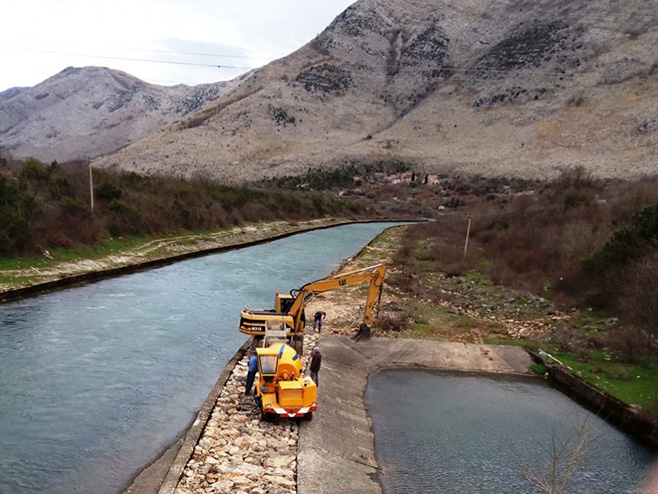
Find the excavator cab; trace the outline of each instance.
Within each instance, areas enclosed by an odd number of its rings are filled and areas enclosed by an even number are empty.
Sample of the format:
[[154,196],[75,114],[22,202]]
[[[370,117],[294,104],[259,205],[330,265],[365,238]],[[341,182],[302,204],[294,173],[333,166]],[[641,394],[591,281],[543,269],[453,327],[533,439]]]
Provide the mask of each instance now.
[[275,312],[287,314],[290,310],[295,300],[291,294],[281,294],[278,292],[276,292],[274,308],[275,308]]

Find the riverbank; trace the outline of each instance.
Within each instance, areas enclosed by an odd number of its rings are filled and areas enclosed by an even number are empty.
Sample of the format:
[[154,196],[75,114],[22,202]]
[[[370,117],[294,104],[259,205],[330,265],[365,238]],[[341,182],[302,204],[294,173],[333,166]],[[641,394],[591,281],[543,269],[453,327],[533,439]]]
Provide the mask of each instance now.
[[[214,418],[204,430],[203,436],[186,467],[170,470],[170,476],[181,476],[179,485],[162,486],[160,493],[193,494],[211,492],[262,492],[299,493],[344,491],[351,492],[382,492],[377,480],[378,467],[375,458],[372,431],[363,400],[367,377],[381,368],[415,366],[433,369],[467,372],[528,375],[527,369],[531,363],[529,355],[518,346],[488,345],[464,342],[443,342],[401,338],[399,333],[387,333],[391,338],[375,338],[354,345],[345,336],[353,332],[362,312],[360,287],[350,287],[319,296],[309,307],[309,311],[320,309],[327,312],[327,328],[319,342],[324,355],[321,377],[320,410],[312,422],[270,424],[260,424],[253,400],[240,396],[246,373],[246,359],[237,365],[212,414]],[[343,269],[354,269],[375,261],[387,259],[391,253],[390,244],[373,241],[357,258],[348,260]],[[390,309],[394,303],[400,304],[400,294],[389,287],[384,294],[381,305]],[[520,333],[513,321],[509,321],[509,335]],[[311,348],[314,340],[306,340],[305,348]],[[226,431],[240,433],[234,437],[225,435]],[[315,334],[307,334],[305,338],[316,338]],[[264,457],[262,448],[268,450]]]
[[[375,338],[353,345],[345,334],[354,330],[362,302],[357,288],[339,290],[321,297],[309,307],[310,312],[319,306],[329,314],[327,328],[319,341],[316,333],[308,332],[305,336],[305,363],[309,351],[318,340],[324,355],[319,399],[320,409],[313,421],[299,423],[282,421],[278,424],[261,423],[253,400],[240,395],[245,382],[247,358],[243,357],[235,367],[185,468],[173,466],[168,475],[167,480],[157,492],[161,494],[193,494],[214,492],[269,492],[273,493],[334,492],[347,488],[348,492],[368,492],[373,487],[377,493],[380,485],[372,477],[377,471],[372,434],[363,399],[368,375],[380,368],[394,366],[423,366],[427,368],[474,372],[526,374],[531,361],[526,352],[519,347],[482,345],[382,338]],[[386,247],[371,242],[363,252],[375,252],[385,260],[391,253]],[[351,269],[363,260],[347,259],[342,269]],[[387,290],[382,299],[382,305],[390,304],[393,293]],[[177,477],[181,479],[176,487],[170,480]]]
[[42,259],[34,259],[28,262],[29,267],[23,266],[27,261],[5,259],[2,264],[4,268],[0,270],[0,301],[28,296],[52,290],[175,263],[187,259],[251,246],[291,236],[300,233],[354,223],[367,223],[397,220],[368,220],[360,221],[343,218],[327,218],[310,221],[290,222],[281,221],[255,224],[227,229],[211,233],[195,234],[152,240],[131,248],[95,258],[81,258],[59,260],[49,253],[45,252]]

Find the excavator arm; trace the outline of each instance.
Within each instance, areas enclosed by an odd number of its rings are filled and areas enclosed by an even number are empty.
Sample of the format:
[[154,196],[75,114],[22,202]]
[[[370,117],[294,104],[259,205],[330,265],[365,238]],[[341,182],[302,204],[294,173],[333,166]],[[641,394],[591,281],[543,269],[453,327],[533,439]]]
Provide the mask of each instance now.
[[367,297],[363,324],[370,324],[372,319],[372,313],[375,306],[379,304],[386,268],[385,264],[382,263],[368,267],[345,273],[335,275],[303,285],[299,290],[291,290],[291,294],[295,299],[289,311],[294,320],[296,331],[302,327],[302,313],[305,307],[312,299],[317,294],[333,290],[337,288],[365,282],[370,283]]
[[369,282],[369,287],[366,302],[363,321],[360,328],[367,328],[372,322],[374,309],[379,306],[386,268],[385,264],[381,263],[373,266],[331,276],[305,284],[300,289],[292,290],[289,297],[286,294],[288,310],[275,309],[281,305],[283,296],[277,294],[274,311],[270,310],[259,310],[243,309],[241,314],[240,331],[244,333],[260,337],[265,334],[265,327],[269,324],[282,324],[289,328],[295,339],[302,338],[304,327],[304,309],[316,294],[323,293],[340,287]]

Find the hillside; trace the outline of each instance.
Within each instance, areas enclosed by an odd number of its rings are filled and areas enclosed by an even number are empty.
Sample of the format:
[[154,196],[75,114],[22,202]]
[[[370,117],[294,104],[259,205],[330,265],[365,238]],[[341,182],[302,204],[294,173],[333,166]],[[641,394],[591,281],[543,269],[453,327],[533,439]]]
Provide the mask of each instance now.
[[93,157],[108,153],[149,135],[199,109],[207,102],[216,99],[231,83],[206,84],[193,87],[186,86],[164,87],[149,84],[123,72],[99,67],[74,68],[70,67],[32,88],[13,88],[0,93],[0,146],[8,151],[16,158],[35,157],[47,162],[54,160],[63,161],[76,158]]
[[188,118],[117,153],[97,160],[96,164],[144,173],[217,178],[234,181],[304,172],[310,167],[335,166],[348,160],[404,160],[425,171],[477,173],[490,176],[511,175],[527,178],[554,177],[561,168],[581,164],[601,177],[628,177],[657,172],[656,51],[657,33],[653,2],[634,0],[626,2],[573,0],[467,0],[459,3],[448,0],[360,0],[336,18],[328,28],[300,50],[244,77],[214,102]]

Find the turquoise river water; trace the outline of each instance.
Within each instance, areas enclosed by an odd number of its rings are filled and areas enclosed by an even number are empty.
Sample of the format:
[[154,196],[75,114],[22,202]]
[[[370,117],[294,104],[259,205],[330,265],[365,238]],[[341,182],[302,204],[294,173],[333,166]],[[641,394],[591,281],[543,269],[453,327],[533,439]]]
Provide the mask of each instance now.
[[131,478],[187,428],[227,362],[247,338],[237,330],[242,307],[271,308],[275,291],[286,291],[325,276],[391,224],[375,223],[344,226],[311,232],[244,249],[209,256],[0,305],[0,494],[50,493],[116,493],[126,487]]

